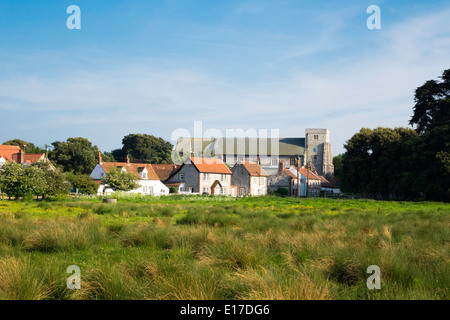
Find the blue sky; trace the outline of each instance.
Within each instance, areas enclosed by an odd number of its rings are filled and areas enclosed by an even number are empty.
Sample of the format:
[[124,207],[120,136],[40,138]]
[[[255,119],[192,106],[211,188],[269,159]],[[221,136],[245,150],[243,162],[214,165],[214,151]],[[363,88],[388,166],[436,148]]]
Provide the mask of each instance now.
[[[280,129],[280,135],[286,137],[304,136],[304,128],[326,128],[330,129],[333,154],[344,152],[343,143],[362,127],[388,127],[407,126],[412,113],[414,90],[428,80],[437,78],[444,69],[450,68],[450,3],[446,1],[392,1],[345,0],[331,1],[202,0],[52,1],[0,0],[0,114],[3,121],[0,127],[0,142],[15,138],[31,141],[40,146],[75,136],[86,137],[105,151],[120,147],[123,136],[130,133],[147,133],[169,139],[175,129],[184,128],[193,132],[194,120],[203,120],[203,128],[232,129]],[[370,30],[366,27],[367,7],[374,4],[381,8],[381,30]],[[73,3],[81,8],[81,30],[68,30],[66,8]]]

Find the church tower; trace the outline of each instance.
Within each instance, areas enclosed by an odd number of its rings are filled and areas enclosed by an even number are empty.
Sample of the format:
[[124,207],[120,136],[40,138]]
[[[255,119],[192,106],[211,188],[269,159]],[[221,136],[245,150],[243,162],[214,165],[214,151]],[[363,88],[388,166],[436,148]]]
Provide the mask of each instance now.
[[329,133],[328,129],[305,129],[305,142],[306,146],[305,155],[305,165],[310,162],[312,164],[313,170],[316,170],[319,175],[323,175],[325,178],[329,179],[333,177],[334,173],[333,159],[331,149],[331,145],[329,141]]

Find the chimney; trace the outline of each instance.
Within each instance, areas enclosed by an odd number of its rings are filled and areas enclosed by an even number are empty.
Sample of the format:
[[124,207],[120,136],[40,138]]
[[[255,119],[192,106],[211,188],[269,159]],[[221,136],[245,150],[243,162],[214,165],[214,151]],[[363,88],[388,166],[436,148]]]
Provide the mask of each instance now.
[[127,154],[126,161],[127,165],[130,165],[130,160],[128,155]]
[[282,172],[284,168],[283,162],[281,161],[279,161],[278,172]]
[[19,153],[17,155],[17,163],[22,164],[24,161],[24,155],[21,149],[19,149]]
[[257,156],[257,164],[260,165],[260,158],[261,157]]
[[99,150],[98,157],[98,164],[102,164],[103,163],[101,155],[101,153]]

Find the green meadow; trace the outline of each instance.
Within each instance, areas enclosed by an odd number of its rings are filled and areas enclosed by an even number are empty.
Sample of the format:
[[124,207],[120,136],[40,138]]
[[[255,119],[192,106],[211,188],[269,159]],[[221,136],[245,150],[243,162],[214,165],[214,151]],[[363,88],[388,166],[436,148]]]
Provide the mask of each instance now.
[[[120,196],[117,204],[103,204],[102,199],[95,197],[74,198],[58,201],[0,201],[0,299],[270,299],[449,299],[450,277],[449,263],[450,227],[450,204],[427,202],[387,202],[367,200],[303,199],[270,197],[244,198],[209,197],[205,196],[132,197]],[[81,290],[68,290],[66,284],[69,275],[66,270],[72,264],[81,268]],[[366,283],[368,276],[367,267],[371,265],[378,265],[381,271],[381,289],[368,290]]]

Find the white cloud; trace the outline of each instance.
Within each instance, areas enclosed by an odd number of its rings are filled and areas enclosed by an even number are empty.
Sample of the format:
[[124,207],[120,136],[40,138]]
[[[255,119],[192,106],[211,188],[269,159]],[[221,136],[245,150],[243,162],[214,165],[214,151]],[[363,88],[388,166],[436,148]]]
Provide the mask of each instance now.
[[[32,124],[36,128],[46,129],[49,125],[64,128],[75,126],[97,126],[99,136],[112,122],[121,128],[110,134],[108,139],[121,140],[123,132],[145,127],[142,123],[152,124],[153,131],[166,132],[182,126],[190,128],[194,120],[204,120],[204,126],[215,127],[224,130],[240,124],[245,128],[279,128],[282,136],[303,136],[305,127],[323,127],[330,128],[334,154],[342,152],[342,144],[362,127],[391,126],[406,125],[411,114],[414,90],[426,80],[436,78],[444,69],[449,68],[450,36],[449,9],[436,14],[413,18],[393,26],[383,25],[381,41],[376,42],[377,47],[352,60],[341,60],[337,57],[323,64],[299,71],[294,68],[289,73],[273,74],[273,81],[259,81],[236,85],[232,79],[225,79],[209,71],[190,68],[181,69],[156,67],[145,59],[94,72],[83,70],[69,70],[50,77],[22,74],[0,77],[0,109],[28,112],[46,112],[48,121]],[[281,60],[300,55],[312,55],[321,50],[340,27],[338,26],[316,42],[282,56]],[[367,37],[377,31],[367,30]],[[250,12],[255,9],[248,7],[243,11]]]

